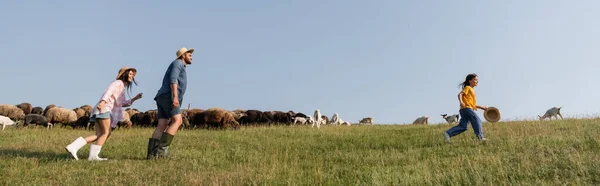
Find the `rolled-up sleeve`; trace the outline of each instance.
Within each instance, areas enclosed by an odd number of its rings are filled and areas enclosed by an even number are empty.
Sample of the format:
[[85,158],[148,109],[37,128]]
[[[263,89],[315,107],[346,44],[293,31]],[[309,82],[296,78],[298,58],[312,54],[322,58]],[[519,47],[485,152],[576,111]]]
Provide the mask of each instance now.
[[131,104],[131,99],[126,99],[124,94],[123,96],[121,96],[120,100],[122,107],[129,107]]
[[183,64],[179,63],[175,63],[171,68],[171,70],[169,76],[169,82],[172,84],[176,84],[178,83],[178,79],[181,72],[181,67]]

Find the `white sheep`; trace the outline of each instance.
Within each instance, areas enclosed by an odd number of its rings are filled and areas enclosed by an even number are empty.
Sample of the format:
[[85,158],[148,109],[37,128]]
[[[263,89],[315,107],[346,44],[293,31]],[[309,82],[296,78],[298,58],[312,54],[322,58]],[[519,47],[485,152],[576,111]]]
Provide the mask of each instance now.
[[339,116],[338,113],[334,113],[330,122],[330,124],[336,125],[340,125],[344,122],[343,121]]
[[455,123],[459,121],[459,116],[458,114],[450,115],[449,116],[446,114],[441,114],[442,117],[450,124],[451,124]]
[[0,124],[2,124],[3,125],[2,130],[4,130],[6,126],[9,126],[14,125],[16,128],[16,123],[12,120],[9,118],[5,116],[0,116]]
[[342,124],[342,125],[346,125],[350,126],[352,124],[348,121],[344,121]]
[[547,110],[543,116],[538,116],[540,120],[543,120],[547,118],[551,120],[552,120],[552,117],[555,117],[557,120],[559,115],[562,120],[563,118],[563,117],[560,112],[562,106],[560,107],[553,107]]
[[321,116],[322,116],[320,110],[318,109],[316,109],[314,113],[314,117],[316,121],[313,123],[311,127],[315,127],[316,124],[317,128],[320,128],[320,125],[325,122],[324,121]]
[[427,125],[428,123],[428,116],[423,116],[418,118],[412,123],[415,124],[423,124]]
[[307,122],[308,124],[312,124],[316,122],[315,121],[312,116],[307,116]]
[[295,124],[299,122],[299,123],[304,124],[306,124],[307,120],[306,118],[302,117],[295,117],[294,120],[293,124],[295,125]]

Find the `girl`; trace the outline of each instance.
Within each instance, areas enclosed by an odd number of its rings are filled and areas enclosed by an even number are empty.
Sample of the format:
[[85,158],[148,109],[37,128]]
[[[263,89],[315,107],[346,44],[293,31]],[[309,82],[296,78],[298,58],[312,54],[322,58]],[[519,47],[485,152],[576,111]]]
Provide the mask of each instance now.
[[125,96],[125,89],[131,91],[131,87],[132,83],[137,84],[134,78],[137,72],[135,68],[124,67],[119,70],[116,80],[112,82],[104,93],[92,112],[90,118],[90,122],[95,123],[96,134],[85,138],[81,137],[78,138],[66,147],[66,150],[78,161],[77,152],[80,148],[89,143],[96,142],[96,144],[91,144],[88,160],[106,160],[108,159],[97,157],[100,151],[102,146],[105,142],[110,134],[110,129],[115,128],[118,121],[123,120],[122,107],[127,107],[133,104],[134,102],[142,97],[142,93],[137,94],[134,98],[127,100]]
[[459,85],[464,89],[458,94],[458,98],[460,103],[460,108],[459,113],[461,118],[458,125],[453,127],[447,131],[443,133],[446,141],[449,142],[451,137],[459,134],[467,130],[469,121],[471,124],[475,134],[479,140],[484,141],[487,139],[483,136],[482,125],[480,118],[477,115],[475,111],[479,108],[485,111],[487,107],[476,105],[476,95],[473,88],[478,85],[478,75],[474,74],[468,74],[464,82]]

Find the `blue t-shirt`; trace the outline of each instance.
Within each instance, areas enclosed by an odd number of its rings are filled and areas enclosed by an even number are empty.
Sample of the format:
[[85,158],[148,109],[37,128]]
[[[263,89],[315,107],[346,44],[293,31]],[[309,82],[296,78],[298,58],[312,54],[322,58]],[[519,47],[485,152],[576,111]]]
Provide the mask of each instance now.
[[[171,97],[172,92],[171,91],[170,84],[177,84],[178,96],[179,100],[182,100],[186,90],[187,84],[187,80],[186,67],[183,61],[176,59],[170,64],[166,72],[162,81],[162,86],[158,91],[154,99],[162,95]],[[168,93],[170,95],[164,95]]]

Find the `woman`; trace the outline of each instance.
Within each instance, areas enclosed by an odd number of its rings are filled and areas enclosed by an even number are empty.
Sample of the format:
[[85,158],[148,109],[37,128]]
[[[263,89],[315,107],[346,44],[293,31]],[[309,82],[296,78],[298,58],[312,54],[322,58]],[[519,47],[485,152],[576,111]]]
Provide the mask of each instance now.
[[142,93],[140,93],[133,98],[129,100],[126,99],[125,92],[126,88],[130,93],[132,84],[137,84],[134,78],[137,72],[135,68],[122,67],[119,71],[115,81],[112,82],[104,93],[92,112],[90,118],[90,122],[95,123],[96,134],[85,138],[81,137],[78,138],[66,147],[66,150],[78,161],[77,152],[80,148],[89,143],[96,142],[96,144],[91,144],[88,160],[106,160],[108,159],[97,157],[100,151],[102,146],[105,142],[110,134],[111,128],[115,128],[117,123],[123,119],[123,114],[122,107],[127,107],[133,104],[134,102],[142,97]]

